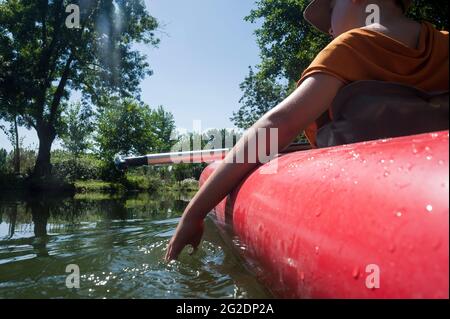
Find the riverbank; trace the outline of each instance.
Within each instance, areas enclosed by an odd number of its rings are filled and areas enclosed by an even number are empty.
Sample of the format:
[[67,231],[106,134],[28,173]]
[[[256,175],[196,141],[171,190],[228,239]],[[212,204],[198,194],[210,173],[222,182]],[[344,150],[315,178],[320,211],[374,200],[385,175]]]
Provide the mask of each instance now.
[[112,182],[97,180],[76,181],[74,185],[76,193],[87,193],[91,192],[96,193],[112,193],[119,192],[117,193],[134,191],[155,193],[156,192],[179,191],[198,191],[198,182],[194,179],[188,179],[178,182],[167,182],[143,177],[141,178],[134,177],[132,178],[128,178],[123,182]]
[[192,178],[188,178],[181,181],[167,180],[163,180],[153,176],[148,176],[126,175],[116,181],[108,181],[96,179],[78,180],[71,182],[66,181],[55,178],[39,181],[33,181],[26,177],[9,174],[0,175],[0,189],[3,194],[13,194],[24,197],[31,195],[37,195],[51,192],[52,196],[74,196],[78,194],[98,193],[113,194],[124,194],[130,192],[165,193],[170,192],[194,192],[198,190],[198,181]]

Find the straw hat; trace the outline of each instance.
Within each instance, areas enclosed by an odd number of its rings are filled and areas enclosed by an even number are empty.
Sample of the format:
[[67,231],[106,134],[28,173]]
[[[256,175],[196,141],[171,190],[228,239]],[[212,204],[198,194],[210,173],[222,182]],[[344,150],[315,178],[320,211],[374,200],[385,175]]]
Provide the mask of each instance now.
[[[330,0],[312,0],[310,4],[307,7],[304,12],[304,18],[312,25],[319,30],[323,32],[328,34],[331,24]],[[402,0],[404,4],[405,11],[411,6],[412,0]]]

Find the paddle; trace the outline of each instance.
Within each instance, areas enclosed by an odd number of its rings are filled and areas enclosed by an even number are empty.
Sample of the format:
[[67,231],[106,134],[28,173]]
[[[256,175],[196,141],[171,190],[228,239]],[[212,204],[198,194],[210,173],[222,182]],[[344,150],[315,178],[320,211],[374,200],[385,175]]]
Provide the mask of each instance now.
[[[223,159],[230,150],[229,148],[225,148],[221,149],[215,149],[191,151],[152,154],[141,156],[121,157],[123,156],[118,155],[114,158],[114,162],[118,170],[124,170],[130,167],[135,167],[149,165],[169,164],[186,163],[208,163]],[[310,144],[298,143],[293,143],[279,153],[286,153],[303,150],[311,149]]]

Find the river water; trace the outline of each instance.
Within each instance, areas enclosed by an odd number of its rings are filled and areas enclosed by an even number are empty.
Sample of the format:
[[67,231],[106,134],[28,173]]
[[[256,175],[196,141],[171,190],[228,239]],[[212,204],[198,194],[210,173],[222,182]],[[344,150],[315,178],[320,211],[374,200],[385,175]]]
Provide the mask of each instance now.
[[[0,298],[270,298],[271,296],[250,272],[245,269],[241,261],[221,238],[214,224],[208,219],[206,223],[204,239],[199,250],[191,257],[184,251],[178,260],[167,263],[163,261],[166,246],[189,199],[189,195],[175,194],[158,195],[138,194],[119,196],[100,194],[78,194],[75,198],[29,197],[26,201],[3,195],[0,199]],[[79,271],[79,288],[67,288],[76,283],[77,268]]]

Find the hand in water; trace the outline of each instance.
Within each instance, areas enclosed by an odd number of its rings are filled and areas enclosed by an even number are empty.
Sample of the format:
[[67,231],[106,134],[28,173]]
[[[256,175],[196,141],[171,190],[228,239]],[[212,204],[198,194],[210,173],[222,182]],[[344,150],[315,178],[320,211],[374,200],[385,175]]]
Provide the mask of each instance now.
[[176,259],[186,245],[192,245],[195,251],[200,243],[202,238],[203,233],[204,223],[203,219],[194,219],[189,217],[187,218],[182,218],[178,225],[174,235],[171,239],[168,245],[167,250],[165,257],[165,260],[168,261]]

